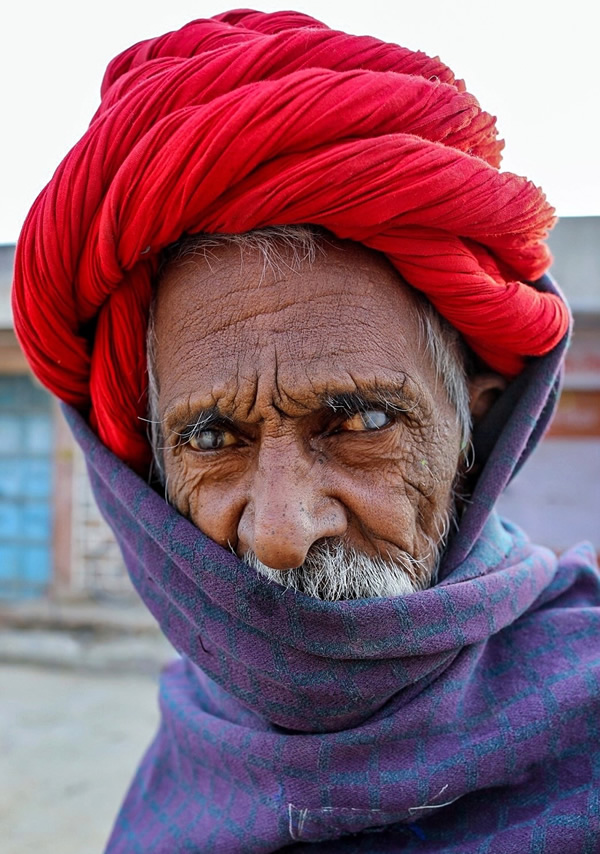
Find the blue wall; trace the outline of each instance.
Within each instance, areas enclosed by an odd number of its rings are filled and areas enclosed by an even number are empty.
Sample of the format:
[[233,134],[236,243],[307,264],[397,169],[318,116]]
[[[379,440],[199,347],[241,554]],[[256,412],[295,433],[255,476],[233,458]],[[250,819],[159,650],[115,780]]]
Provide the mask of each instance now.
[[12,599],[43,595],[51,579],[52,531],[52,486],[53,470],[52,459],[54,442],[52,409],[50,396],[34,384],[28,376],[0,376],[0,597]]

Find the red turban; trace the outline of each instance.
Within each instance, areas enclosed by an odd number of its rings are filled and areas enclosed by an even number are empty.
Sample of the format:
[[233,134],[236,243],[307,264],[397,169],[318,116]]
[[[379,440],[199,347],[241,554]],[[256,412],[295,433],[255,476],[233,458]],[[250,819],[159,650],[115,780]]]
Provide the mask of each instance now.
[[524,357],[544,355],[563,337],[568,325],[567,307],[554,295],[539,292],[521,280],[535,280],[549,267],[550,255],[542,242],[553,223],[553,211],[540,191],[524,178],[498,171],[501,147],[493,120],[440,60],[371,38],[346,35],[300,13],[238,11],[192,22],[178,31],[137,44],[111,61],[102,84],[102,102],[83,138],[66,157],[29,212],[17,249],[13,300],[16,332],[35,374],[58,397],[89,414],[91,424],[108,447],[140,472],[151,459],[143,418],[146,414],[145,334],[153,279],[161,251],[184,234],[203,232],[238,233],[269,225],[312,223],[385,253],[403,277],[429,298],[487,364],[509,377],[520,371]]

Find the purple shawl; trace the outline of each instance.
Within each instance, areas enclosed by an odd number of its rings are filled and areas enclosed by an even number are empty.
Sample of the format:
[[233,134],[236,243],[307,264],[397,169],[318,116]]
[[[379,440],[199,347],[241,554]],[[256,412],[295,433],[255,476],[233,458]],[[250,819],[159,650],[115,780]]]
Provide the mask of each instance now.
[[326,603],[284,589],[263,579],[200,532],[99,443],[81,418],[69,410],[68,417],[86,456],[96,497],[118,540],[134,584],[181,657],[165,669],[159,694],[163,722],[132,783],[108,845],[108,854],[177,854],[181,852],[368,852],[444,852],[448,854],[595,854],[600,848],[600,579],[591,545],[580,545],[558,559],[494,513],[493,503],[539,439],[554,407],[565,341],[551,355],[530,363],[474,436],[478,459],[486,461],[471,502],[445,558],[441,582],[431,589],[405,597]]

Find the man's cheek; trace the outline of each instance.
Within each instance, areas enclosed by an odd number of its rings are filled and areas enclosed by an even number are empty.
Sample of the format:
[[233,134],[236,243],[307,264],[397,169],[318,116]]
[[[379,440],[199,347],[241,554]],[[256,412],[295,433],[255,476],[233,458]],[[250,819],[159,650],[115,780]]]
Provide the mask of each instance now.
[[453,497],[453,488],[456,461],[446,447],[442,448],[435,443],[425,443],[420,447],[404,454],[399,467],[402,484],[397,493],[406,497],[414,523],[414,529],[417,552],[422,552],[424,537],[439,542],[449,513],[452,513]]
[[[221,479],[213,477],[213,473],[195,471],[184,475],[181,489],[182,503],[185,508],[185,514],[197,528],[223,547],[236,546],[240,516],[247,499],[247,485],[243,476],[232,477]],[[183,512],[178,504],[177,509]]]
[[200,490],[204,479],[202,471],[190,469],[186,462],[185,454],[178,453],[166,458],[165,463],[167,499],[171,502],[181,514],[188,518],[192,518],[192,510],[193,498]]
[[435,457],[428,446],[418,447],[414,446],[398,448],[396,453],[383,460],[376,479],[373,484],[374,499],[381,501],[385,490],[391,497],[393,506],[406,501],[416,511],[418,507],[424,510],[436,504],[439,493],[448,488],[445,475],[440,478],[439,468],[434,461]]

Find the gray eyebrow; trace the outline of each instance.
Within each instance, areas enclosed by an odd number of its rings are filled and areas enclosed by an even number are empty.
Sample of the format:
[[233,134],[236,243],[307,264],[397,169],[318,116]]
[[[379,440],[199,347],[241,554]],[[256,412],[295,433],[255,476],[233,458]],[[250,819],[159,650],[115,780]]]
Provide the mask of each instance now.
[[[326,392],[318,397],[321,408],[337,413],[345,413],[352,414],[380,407],[387,412],[410,412],[416,407],[416,401],[404,391],[404,385],[384,386],[375,385],[369,388],[351,390],[337,393],[333,392]],[[169,429],[169,435],[178,436],[177,445],[185,444],[193,433],[217,425],[236,426],[236,419],[226,414],[217,406],[193,408],[184,417],[177,418]]]
[[406,394],[402,386],[395,387],[383,386],[376,386],[369,390],[345,392],[334,394],[327,394],[322,397],[322,402],[324,406],[336,412],[352,413],[361,412],[378,407],[382,408],[387,412],[408,412],[415,408],[415,401]]
[[193,433],[200,430],[205,429],[215,424],[233,424],[233,420],[220,411],[217,407],[211,407],[194,410],[192,420],[188,417],[177,421],[171,428],[169,432],[178,436],[180,444],[186,442]]

